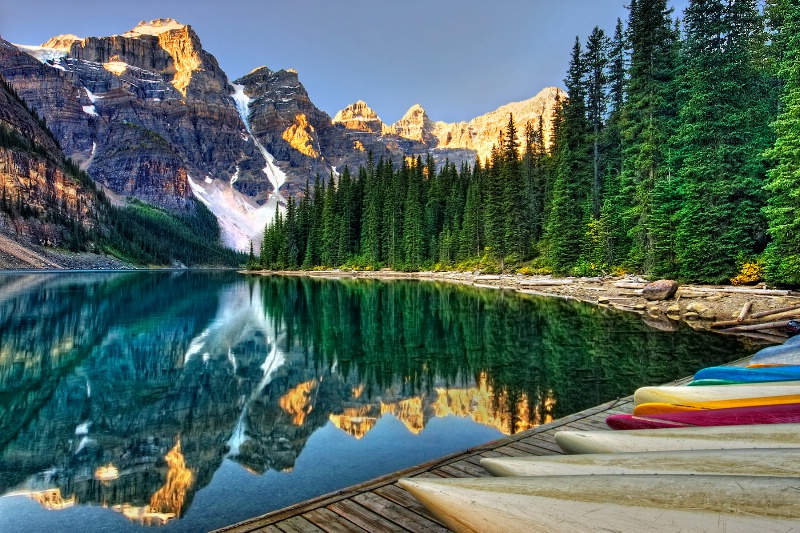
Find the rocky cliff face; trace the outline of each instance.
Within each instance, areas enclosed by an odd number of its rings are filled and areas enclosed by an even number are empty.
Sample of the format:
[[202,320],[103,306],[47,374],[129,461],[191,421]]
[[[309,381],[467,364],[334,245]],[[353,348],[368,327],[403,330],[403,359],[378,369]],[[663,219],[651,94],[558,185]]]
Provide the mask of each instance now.
[[204,178],[208,176],[229,181],[238,172],[239,178],[253,193],[268,192],[271,186],[260,171],[260,158],[253,146],[243,142],[244,128],[232,100],[227,78],[214,57],[203,50],[198,37],[191,28],[167,18],[140,25],[123,35],[78,39],[73,36],[58,36],[38,47],[16,47],[5,42],[0,43],[0,70],[23,98],[46,118],[67,155],[82,163],[92,176],[118,194],[134,196],[155,204],[174,209],[191,207],[192,197],[187,177]]
[[386,134],[395,133],[393,129],[384,124],[375,112],[363,101],[359,100],[337,113],[333,119],[334,124],[340,124],[350,130],[362,131],[381,135]]
[[15,236],[18,240],[52,246],[62,245],[64,240],[63,229],[65,224],[74,223],[83,224],[85,229],[91,229],[95,223],[89,213],[97,209],[95,193],[64,172],[64,156],[54,138],[7,88],[4,79],[0,74],[0,233]]

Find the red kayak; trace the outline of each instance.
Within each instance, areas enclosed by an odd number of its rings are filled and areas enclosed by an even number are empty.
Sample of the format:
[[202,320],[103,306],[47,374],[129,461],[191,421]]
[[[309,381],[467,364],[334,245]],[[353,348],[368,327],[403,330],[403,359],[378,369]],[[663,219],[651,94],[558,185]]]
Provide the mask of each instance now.
[[719,409],[713,409],[651,414],[644,416],[639,416],[627,414],[620,414],[607,417],[606,424],[613,429],[629,430],[634,429],[649,429],[700,426],[713,426],[800,423],[800,404],[789,404],[766,405]]

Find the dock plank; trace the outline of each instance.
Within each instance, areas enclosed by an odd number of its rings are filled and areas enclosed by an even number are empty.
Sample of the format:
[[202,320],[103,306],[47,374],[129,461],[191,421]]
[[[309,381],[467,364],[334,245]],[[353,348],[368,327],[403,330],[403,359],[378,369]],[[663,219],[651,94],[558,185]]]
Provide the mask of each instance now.
[[277,524],[277,528],[284,533],[325,533],[325,532],[301,516],[296,516],[283,521],[279,524]]
[[364,533],[366,530],[352,523],[326,508],[320,508],[301,515],[306,519],[327,533]]
[[448,533],[448,529],[408,509],[402,507],[374,493],[363,493],[353,498],[357,503],[414,533]]
[[373,492],[417,514],[422,516],[435,523],[442,525],[437,518],[432,515],[423,505],[406,491],[396,484],[379,487]]
[[379,533],[384,532],[388,533],[405,531],[405,530],[393,522],[385,520],[379,515],[365,508],[351,499],[347,499],[327,506],[330,510],[372,533]]

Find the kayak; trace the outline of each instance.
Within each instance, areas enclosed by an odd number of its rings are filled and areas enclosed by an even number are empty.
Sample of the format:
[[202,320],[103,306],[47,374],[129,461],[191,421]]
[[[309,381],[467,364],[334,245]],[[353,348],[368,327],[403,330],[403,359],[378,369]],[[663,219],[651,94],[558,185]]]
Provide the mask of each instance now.
[[750,398],[762,398],[780,396],[789,396],[800,395],[800,381],[795,382],[771,382],[755,384],[745,384],[735,385],[695,387],[677,386],[651,386],[638,388],[634,395],[634,401],[637,406],[646,403],[690,404],[700,402],[712,402],[730,400],[744,400]]
[[721,366],[717,367],[708,367],[697,372],[689,386],[695,385],[694,381],[715,380],[720,380],[743,383],[752,383],[800,380],[800,366],[796,365],[786,366],[759,368],[746,368]]
[[745,449],[741,450],[700,450],[607,454],[591,454],[556,456],[497,457],[481,459],[481,465],[494,476],[595,475],[620,474],[702,474],[800,477],[800,449]]
[[770,405],[789,404],[800,403],[800,394],[795,395],[773,396],[747,398],[702,402],[671,403],[653,402],[643,403],[635,406],[633,414],[639,416],[645,416],[653,414],[702,410],[725,409],[731,408]]
[[607,425],[613,429],[650,429],[686,426],[723,426],[757,424],[781,424],[800,423],[800,403],[787,404],[763,405],[717,409],[711,409],[664,413],[655,413],[645,416],[626,414],[610,415],[606,420]]
[[766,348],[753,355],[748,366],[749,367],[775,366],[796,365],[800,365],[800,345],[795,344],[788,346],[784,345]]
[[797,496],[797,478],[783,477],[684,475],[601,475],[597,476],[562,476],[440,479],[424,478],[399,479],[400,486],[414,496],[437,518],[456,533],[487,533],[529,531],[635,531],[682,532],[723,531],[727,533],[761,531],[800,531],[800,500]]
[[620,414],[611,416],[606,419],[606,423],[611,429],[618,430],[637,430],[654,429],[677,428],[708,426],[718,426],[721,424],[691,424],[647,417],[637,416],[629,414]]
[[800,424],[764,424],[754,425],[694,427],[651,430],[627,431],[560,431],[555,434],[556,443],[568,454],[638,452],[676,450],[725,449],[760,448],[800,448]]

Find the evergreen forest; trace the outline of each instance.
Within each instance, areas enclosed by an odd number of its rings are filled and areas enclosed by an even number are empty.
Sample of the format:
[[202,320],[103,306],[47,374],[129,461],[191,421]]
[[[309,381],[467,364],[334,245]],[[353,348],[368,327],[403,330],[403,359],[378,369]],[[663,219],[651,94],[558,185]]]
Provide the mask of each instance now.
[[296,269],[343,267],[367,269],[461,269],[588,276],[625,272],[716,284],[734,279],[743,269],[756,267],[770,283],[800,286],[800,5],[794,0],[691,0],[685,12],[676,15],[665,0],[631,0],[627,22],[619,21],[610,33],[597,26],[584,41],[576,37],[564,83],[565,89],[554,110],[552,131],[545,131],[542,123],[516,124],[511,116],[490,157],[471,166],[436,163],[432,157],[394,161],[381,159],[327,180],[315,178],[266,229],[259,257],[250,256],[251,268]]

